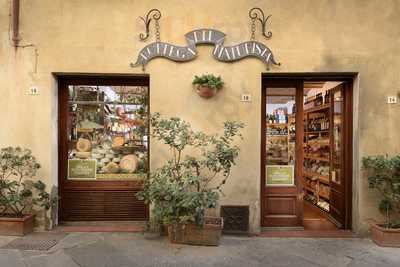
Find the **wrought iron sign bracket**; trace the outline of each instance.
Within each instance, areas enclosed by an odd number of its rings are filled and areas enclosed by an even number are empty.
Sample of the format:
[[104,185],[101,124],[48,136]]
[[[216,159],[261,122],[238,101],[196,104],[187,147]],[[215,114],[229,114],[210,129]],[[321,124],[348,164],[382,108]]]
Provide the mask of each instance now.
[[267,30],[266,24],[268,20],[272,15],[268,15],[265,19],[265,15],[263,11],[263,10],[257,7],[255,7],[249,10],[249,17],[251,18],[252,22],[252,30],[255,30],[255,26],[254,22],[257,20],[261,23],[262,29],[262,34],[266,39],[270,39],[272,36],[272,32],[270,31],[267,32],[266,28]]
[[145,25],[145,33],[140,33],[139,36],[140,40],[143,41],[147,40],[150,34],[150,24],[153,19],[154,19],[156,26],[156,35],[157,39],[159,37],[159,33],[158,28],[159,30],[158,22],[161,18],[161,12],[157,9],[151,9],[146,15],[145,17],[139,17],[143,22]]

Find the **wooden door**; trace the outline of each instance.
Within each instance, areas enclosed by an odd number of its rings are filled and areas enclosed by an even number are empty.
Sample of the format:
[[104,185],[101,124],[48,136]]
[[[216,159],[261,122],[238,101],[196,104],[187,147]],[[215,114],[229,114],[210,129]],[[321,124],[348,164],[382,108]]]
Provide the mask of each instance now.
[[330,184],[330,209],[329,213],[332,220],[339,228],[344,227],[346,216],[346,180],[351,177],[346,177],[345,166],[345,161],[344,163],[346,149],[345,144],[345,100],[344,83],[331,90],[331,124],[332,122],[331,131],[331,161]]
[[[149,168],[148,161],[149,149],[147,137],[146,144],[136,144],[135,149],[130,146],[131,139],[129,129],[125,127],[122,136],[119,129],[110,129],[109,126],[116,127],[130,119],[134,109],[127,99],[109,99],[97,91],[103,89],[102,93],[109,92],[111,98],[121,96],[114,92],[118,89],[123,94],[143,87],[147,92],[144,101],[148,101],[148,78],[143,76],[137,77],[79,76],[59,76],[59,161],[59,221],[87,221],[148,220],[148,206],[136,198],[135,193],[141,189],[142,185],[141,178]],[[140,175],[138,169],[131,173],[128,171],[122,172],[122,167],[118,165],[124,153],[129,155],[134,154],[138,157],[145,154]],[[71,170],[68,170],[71,159],[76,160],[74,164],[79,163],[88,167],[95,166],[85,178],[72,177]],[[83,152],[77,151],[78,131],[86,136],[80,136],[91,141],[91,147]],[[120,147],[106,146],[105,142],[113,142],[114,134],[128,144],[123,152]],[[105,166],[112,162],[113,170],[101,168],[103,161]],[[74,97],[77,89],[82,90],[78,98]],[[146,129],[139,128],[148,136],[148,124]],[[119,118],[114,112],[119,107]],[[86,109],[86,115],[82,115],[81,109]],[[142,111],[149,113],[148,106]],[[111,122],[109,118],[114,118],[116,122]],[[121,115],[121,109],[125,113]],[[107,112],[111,116],[105,116]],[[79,128],[76,126],[79,120]]]
[[269,81],[263,80],[262,93],[262,117],[261,164],[261,209],[262,213],[261,224],[264,227],[302,227],[303,223],[303,214],[301,177],[303,162],[303,85],[302,81]]

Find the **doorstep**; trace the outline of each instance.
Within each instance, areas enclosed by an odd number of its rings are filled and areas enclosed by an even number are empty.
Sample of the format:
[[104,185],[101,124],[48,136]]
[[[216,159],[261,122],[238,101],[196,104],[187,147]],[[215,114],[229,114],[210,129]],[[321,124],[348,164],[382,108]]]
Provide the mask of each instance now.
[[60,222],[58,226],[53,230],[60,232],[68,232],[66,233],[73,232],[143,232],[145,228],[145,222],[137,221],[79,221],[73,222]]
[[323,230],[319,231],[313,230],[305,230],[301,231],[295,230],[268,230],[260,233],[258,236],[261,237],[274,238],[272,237],[281,238],[281,237],[288,238],[358,238],[359,236],[349,230]]

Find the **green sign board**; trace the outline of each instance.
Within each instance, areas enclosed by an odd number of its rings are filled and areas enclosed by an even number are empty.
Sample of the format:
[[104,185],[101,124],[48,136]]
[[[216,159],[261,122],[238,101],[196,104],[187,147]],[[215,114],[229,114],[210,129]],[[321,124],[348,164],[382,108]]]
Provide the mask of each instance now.
[[266,168],[266,186],[290,186],[294,185],[294,166],[290,165],[267,165]]
[[68,160],[68,179],[96,179],[96,160],[88,160],[70,159],[72,160]]

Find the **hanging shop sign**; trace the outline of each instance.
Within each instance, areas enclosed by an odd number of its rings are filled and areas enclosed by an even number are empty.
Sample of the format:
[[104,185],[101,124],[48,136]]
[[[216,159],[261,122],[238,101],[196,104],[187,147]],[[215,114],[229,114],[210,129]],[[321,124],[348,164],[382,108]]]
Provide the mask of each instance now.
[[293,186],[294,184],[294,166],[290,165],[267,165],[266,168],[266,186]]
[[197,55],[196,45],[201,44],[209,44],[214,45],[213,56],[216,60],[224,62],[233,62],[248,57],[254,57],[259,59],[265,63],[268,69],[270,65],[281,65],[275,59],[270,48],[264,44],[255,40],[255,24],[257,20],[261,22],[263,36],[269,39],[272,35],[271,31],[266,32],[266,23],[270,16],[265,18],[263,11],[258,8],[252,8],[249,13],[251,20],[251,36],[250,41],[243,42],[232,46],[224,46],[225,36],[223,32],[213,29],[197,29],[185,34],[187,46],[180,46],[160,41],[159,21],[161,14],[159,10],[155,9],[150,10],[145,18],[140,17],[144,22],[146,26],[146,34],[141,33],[139,38],[143,41],[149,37],[149,26],[152,19],[155,21],[156,35],[156,41],[144,47],[140,52],[135,63],[131,63],[131,67],[142,66],[143,70],[148,62],[153,59],[159,57],[165,58],[177,62],[186,62],[195,59]]

